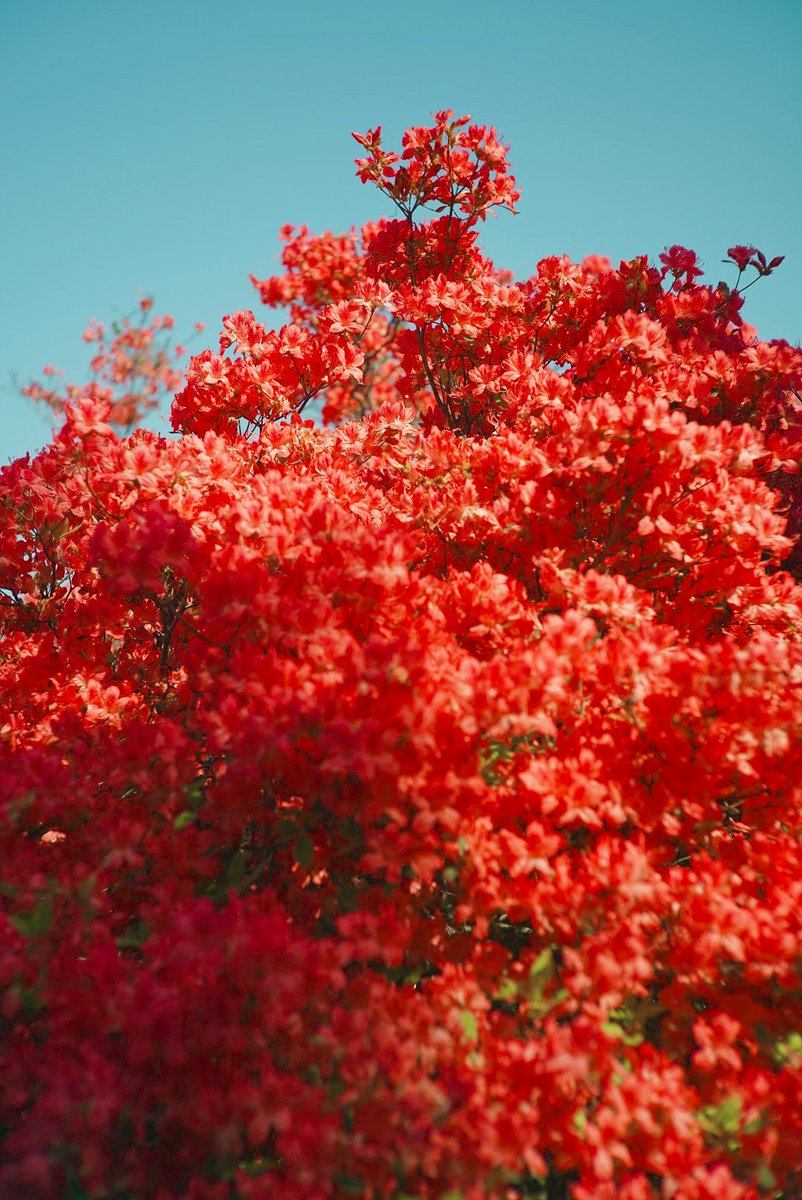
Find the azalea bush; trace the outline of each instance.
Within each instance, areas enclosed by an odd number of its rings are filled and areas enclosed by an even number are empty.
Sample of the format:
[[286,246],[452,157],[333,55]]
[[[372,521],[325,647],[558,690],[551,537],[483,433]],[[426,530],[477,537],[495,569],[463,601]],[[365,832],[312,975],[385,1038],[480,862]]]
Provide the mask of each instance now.
[[248,311],[225,316],[219,347],[194,356],[172,404],[173,437],[142,430],[119,436],[149,402],[120,411],[101,387],[73,391],[49,446],[0,470],[0,823],[1,887],[0,1194],[10,1200],[477,1200],[488,1197],[540,1200],[749,1200],[802,1196],[802,403],[802,352],[782,341],[762,342],[743,318],[744,288],[780,265],[748,245],[730,248],[727,282],[706,283],[694,253],[674,245],[655,262],[548,257],[518,283],[481,254],[478,229],[494,209],[514,210],[519,196],[496,132],[444,111],[389,152],[378,128],[360,137],[359,176],[379,190],[378,220],[339,236],[284,229],[282,274],[255,282],[263,303],[291,311],[277,331]]

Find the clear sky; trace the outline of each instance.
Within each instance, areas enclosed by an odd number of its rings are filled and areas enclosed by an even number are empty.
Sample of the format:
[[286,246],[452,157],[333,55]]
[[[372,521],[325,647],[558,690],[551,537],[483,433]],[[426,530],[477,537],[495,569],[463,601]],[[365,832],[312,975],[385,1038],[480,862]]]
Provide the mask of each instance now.
[[215,0],[0,0],[0,458],[0,462],[46,442],[50,425],[13,394],[9,377],[29,380],[46,362],[65,369],[68,381],[82,382],[89,353],[79,337],[90,315],[104,320],[131,310],[141,294],[155,293],[157,311],[174,314],[179,332],[202,320],[214,345],[222,314],[259,305],[247,275],[267,276],[277,268],[277,231],[285,222],[338,230],[388,212],[386,201],[354,178],[351,132],[381,123],[394,143],[404,128],[447,106],[497,128],[512,148],[510,158],[523,194],[518,218],[505,214],[484,228],[483,247],[522,278],[548,253],[656,256],[675,241],[698,250],[714,281],[727,276],[720,262],[730,244],[742,241],[787,257],[779,272],[749,292],[747,315],[764,336],[802,340],[802,0],[470,0],[396,0],[395,4],[336,0]]

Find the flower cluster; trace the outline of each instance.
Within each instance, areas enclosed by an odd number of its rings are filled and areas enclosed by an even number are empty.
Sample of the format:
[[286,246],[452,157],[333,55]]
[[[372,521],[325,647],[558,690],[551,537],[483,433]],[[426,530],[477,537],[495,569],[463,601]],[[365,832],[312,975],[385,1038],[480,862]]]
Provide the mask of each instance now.
[[[399,211],[341,237],[284,230],[283,275],[257,283],[267,305],[290,305],[291,323],[270,331],[249,311],[225,317],[219,348],[193,357],[172,408],[175,438],[140,430],[120,438],[113,397],[90,387],[76,395],[49,446],[0,470],[0,983],[0,1194],[12,1200],[445,1200],[769,1200],[802,1187],[802,509],[802,350],[759,339],[743,318],[740,287],[705,284],[693,252],[673,245],[659,261],[549,258],[518,283],[480,254],[475,230],[493,206],[512,208],[518,195],[495,132],[445,114],[406,135],[401,158],[383,150],[377,130],[362,137],[358,172],[393,199]],[[301,411],[322,403],[325,425]]]
[[498,141],[495,129],[470,124],[470,117],[455,118],[451,109],[435,113],[434,126],[409,128],[403,136],[403,148],[400,156],[384,150],[381,142],[382,126],[353,136],[366,152],[366,157],[357,160],[358,175],[363,182],[373,182],[408,215],[420,206],[434,205],[441,211],[460,214],[466,220],[483,219],[495,205],[512,210],[520,197],[506,163],[506,148]]
[[[145,297],[140,300],[136,313],[113,323],[108,331],[103,323],[91,320],[83,335],[84,342],[97,346],[90,364],[91,382],[85,386],[76,385],[56,386],[56,379],[61,373],[51,366],[43,368],[44,382],[34,381],[20,389],[22,395],[60,416],[69,404],[80,404],[84,398],[109,404],[108,421],[122,431],[130,432],[148,412],[153,411],[180,386],[182,379],[176,360],[182,358],[186,351],[182,345],[171,346],[170,338],[174,325],[172,316],[149,315],[153,307],[153,297]],[[205,326],[197,322],[195,332],[200,334]]]

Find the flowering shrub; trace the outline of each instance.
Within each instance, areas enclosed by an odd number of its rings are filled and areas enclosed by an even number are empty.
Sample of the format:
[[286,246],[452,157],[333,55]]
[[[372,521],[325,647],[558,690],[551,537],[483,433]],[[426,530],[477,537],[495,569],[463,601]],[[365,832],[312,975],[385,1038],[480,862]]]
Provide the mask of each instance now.
[[[695,254],[675,245],[659,261],[546,258],[523,283],[498,270],[477,248],[478,223],[519,199],[496,133],[445,112],[405,134],[401,156],[384,150],[379,129],[359,137],[358,173],[392,200],[397,213],[341,237],[284,229],[284,275],[256,283],[267,305],[290,305],[292,323],[272,332],[249,311],[225,317],[219,349],[194,356],[172,409],[176,438],[113,432],[121,416],[102,388],[72,393],[50,446],[0,471],[2,982],[0,1194],[12,1200],[311,1200],[514,1197],[587,1200],[751,1200],[802,1195],[802,631],[801,350],[759,339],[742,317],[742,282],[777,267],[749,246],[729,250],[738,275],[732,286],[704,284]],[[322,402],[324,427],[301,413]]]

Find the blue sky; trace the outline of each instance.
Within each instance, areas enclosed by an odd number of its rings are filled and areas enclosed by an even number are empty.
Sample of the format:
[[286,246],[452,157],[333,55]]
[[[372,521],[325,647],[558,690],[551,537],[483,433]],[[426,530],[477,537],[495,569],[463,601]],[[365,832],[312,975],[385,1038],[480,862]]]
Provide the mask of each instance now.
[[85,378],[88,353],[79,337],[90,315],[105,320],[132,310],[140,294],[155,293],[158,311],[174,314],[179,332],[203,320],[212,345],[225,312],[259,305],[247,275],[265,276],[277,269],[277,230],[287,222],[336,231],[389,211],[379,194],[354,179],[352,131],[382,123],[393,143],[407,125],[425,123],[430,112],[445,106],[497,127],[511,147],[511,162],[523,194],[519,214],[488,223],[481,238],[486,252],[524,278],[547,253],[655,256],[675,241],[697,249],[714,280],[727,275],[719,263],[729,245],[742,241],[787,258],[779,272],[749,292],[747,315],[764,336],[802,340],[802,72],[802,4],[797,0],[663,0],[496,0],[404,0],[400,3],[245,0],[229,5],[201,0],[141,0],[133,6],[104,0],[1,0],[0,143],[5,182],[0,199],[0,461],[41,446],[50,426],[13,393],[11,374],[27,381],[51,362],[76,383]]

